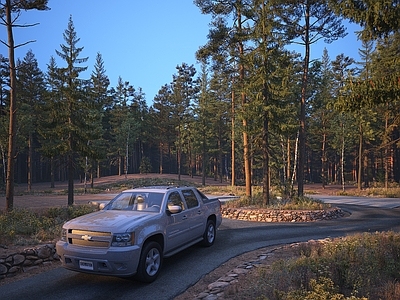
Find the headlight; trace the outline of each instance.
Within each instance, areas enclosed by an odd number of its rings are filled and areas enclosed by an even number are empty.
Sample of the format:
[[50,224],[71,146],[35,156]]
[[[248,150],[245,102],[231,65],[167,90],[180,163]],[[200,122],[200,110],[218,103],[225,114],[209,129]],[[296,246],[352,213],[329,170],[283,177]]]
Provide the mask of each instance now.
[[130,246],[134,244],[134,233],[115,233],[113,236],[112,244],[111,245],[115,247],[121,247]]
[[67,229],[62,228],[61,233],[61,241],[67,241]]

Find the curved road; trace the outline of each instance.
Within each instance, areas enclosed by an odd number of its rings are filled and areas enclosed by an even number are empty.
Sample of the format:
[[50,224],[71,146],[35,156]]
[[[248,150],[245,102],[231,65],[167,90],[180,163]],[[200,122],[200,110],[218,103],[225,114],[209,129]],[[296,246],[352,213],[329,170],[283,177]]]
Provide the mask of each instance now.
[[[108,299],[172,299],[186,290],[203,276],[231,258],[249,251],[264,247],[323,238],[343,236],[360,232],[370,232],[391,230],[400,232],[400,208],[391,208],[371,206],[365,202],[358,205],[346,204],[349,198],[343,197],[339,201],[338,197],[333,197],[331,202],[352,214],[350,216],[336,220],[307,223],[257,223],[224,219],[222,224],[218,231],[216,243],[210,248],[203,248],[199,246],[194,246],[164,261],[163,268],[159,277],[156,281],[150,284],[143,284],[132,280],[77,273],[60,268],[9,284],[0,286],[0,299],[43,299],[50,300],[91,299],[95,300]],[[400,199],[396,199],[397,205],[390,204],[390,207],[400,207]],[[323,201],[330,202],[329,197],[324,197]],[[389,202],[395,202],[392,198]]]

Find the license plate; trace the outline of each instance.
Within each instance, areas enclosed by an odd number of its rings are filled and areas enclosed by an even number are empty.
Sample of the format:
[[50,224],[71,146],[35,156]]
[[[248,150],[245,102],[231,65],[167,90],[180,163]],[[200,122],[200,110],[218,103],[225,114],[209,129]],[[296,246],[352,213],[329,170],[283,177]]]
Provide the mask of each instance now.
[[93,270],[93,262],[80,260],[79,262],[79,266],[81,269],[88,270]]

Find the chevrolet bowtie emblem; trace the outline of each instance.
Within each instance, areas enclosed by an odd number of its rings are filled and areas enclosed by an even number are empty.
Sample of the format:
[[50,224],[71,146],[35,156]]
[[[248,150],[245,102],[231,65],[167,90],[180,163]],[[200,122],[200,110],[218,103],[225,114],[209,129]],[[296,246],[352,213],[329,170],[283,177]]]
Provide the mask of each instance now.
[[88,235],[84,235],[80,238],[86,241],[92,240],[92,237]]

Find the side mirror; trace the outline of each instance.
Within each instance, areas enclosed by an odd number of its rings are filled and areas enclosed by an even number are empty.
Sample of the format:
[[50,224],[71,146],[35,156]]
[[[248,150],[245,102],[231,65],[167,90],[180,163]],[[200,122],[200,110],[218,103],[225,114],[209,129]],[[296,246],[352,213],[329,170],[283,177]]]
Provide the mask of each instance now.
[[172,214],[180,213],[182,210],[181,206],[177,205],[169,205],[167,211],[168,212]]

